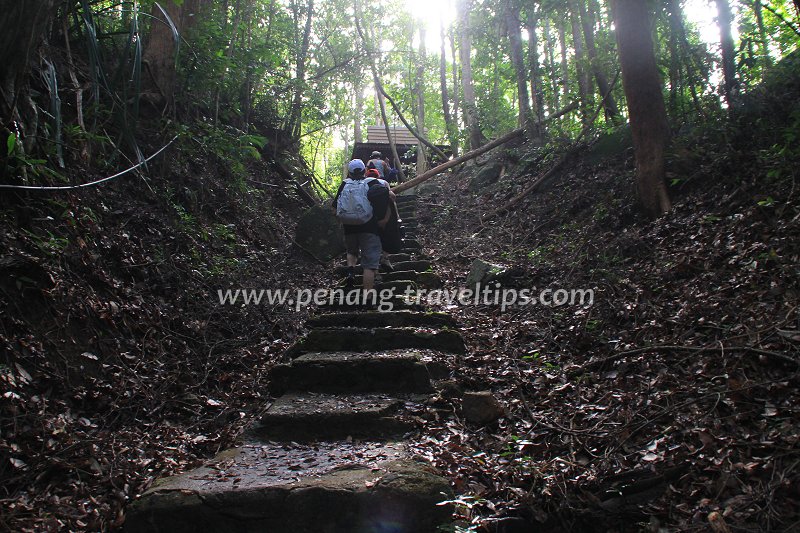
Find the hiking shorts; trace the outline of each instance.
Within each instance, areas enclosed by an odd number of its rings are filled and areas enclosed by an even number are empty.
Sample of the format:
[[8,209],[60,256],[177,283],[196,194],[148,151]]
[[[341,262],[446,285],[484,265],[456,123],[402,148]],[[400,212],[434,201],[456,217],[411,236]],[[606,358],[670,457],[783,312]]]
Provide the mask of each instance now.
[[361,259],[360,261],[362,268],[376,270],[379,268],[382,249],[381,241],[378,235],[371,233],[365,232],[361,233],[345,234],[345,241],[347,253],[353,255],[359,255],[359,250]]

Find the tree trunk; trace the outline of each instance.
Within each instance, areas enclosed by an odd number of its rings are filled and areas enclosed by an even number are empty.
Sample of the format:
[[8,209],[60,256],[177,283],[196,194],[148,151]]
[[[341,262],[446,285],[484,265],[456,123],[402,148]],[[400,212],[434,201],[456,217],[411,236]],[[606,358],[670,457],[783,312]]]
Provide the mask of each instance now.
[[[150,33],[145,43],[146,47],[143,56],[143,60],[148,66],[156,96],[155,101],[162,104],[169,109],[174,108],[174,100],[177,78],[176,64],[177,54],[176,46],[172,28],[159,7],[154,4],[152,10],[152,15]],[[161,5],[181,37],[190,29],[198,18],[201,7],[201,0],[165,0]]]
[[565,102],[569,101],[570,88],[569,79],[568,52],[566,42],[566,30],[565,26],[566,22],[563,18],[558,21],[558,33],[561,56],[561,88]]
[[389,143],[393,158],[393,163],[398,172],[400,182],[405,181],[405,176],[397,150],[395,141],[389,126],[385,106],[385,101],[383,95],[383,88],[371,48],[360,23],[361,11],[359,1],[355,0],[354,4],[356,29],[362,41],[368,60],[377,94],[377,104],[380,110],[380,114]]
[[585,69],[586,63],[583,45],[583,38],[581,32],[578,12],[575,4],[575,0],[569,0],[570,18],[573,40],[573,46],[575,53],[575,62],[579,94],[579,101],[581,113],[581,119],[584,126],[586,126],[589,116],[589,80]]
[[542,122],[544,115],[544,104],[540,61],[539,54],[538,23],[538,14],[534,5],[530,5],[528,9],[526,21],[526,28],[529,36],[528,43],[528,67],[530,71],[530,81],[532,104],[532,108],[535,114],[535,118],[537,122]]
[[627,100],[637,168],[636,188],[640,205],[649,216],[656,217],[672,209],[665,182],[665,152],[669,137],[666,109],[664,104],[659,73],[655,57],[651,28],[651,14],[647,3],[640,0],[613,0],[612,5],[624,88]]
[[470,147],[474,150],[481,146],[484,142],[485,138],[480,128],[476,99],[472,77],[471,56],[470,0],[457,0],[456,4],[460,23],[460,51],[462,82],[464,101],[463,105],[464,111],[464,118],[469,134]]
[[547,65],[547,75],[549,80],[551,80],[552,102],[552,107],[558,109],[561,104],[559,88],[556,74],[555,57],[552,40],[550,22],[549,18],[545,17],[543,25],[543,33],[545,48],[545,57]]
[[314,0],[308,0],[307,9],[307,16],[305,24],[302,42],[297,54],[295,83],[295,87],[293,101],[289,123],[289,131],[293,139],[298,139],[301,133],[302,117],[302,100],[305,87],[305,78],[311,31],[314,6]]
[[443,114],[448,138],[453,155],[457,157],[458,149],[457,135],[456,128],[450,110],[446,55],[446,40],[443,20],[440,25],[440,37],[441,41],[440,58],[440,84]]
[[[425,74],[427,59],[427,52],[425,46],[425,40],[426,36],[425,29],[425,25],[420,25],[419,34],[420,41],[419,48],[419,55],[416,73],[416,83],[415,89],[417,100],[417,115],[416,119],[417,127],[417,131],[423,136],[427,136],[425,129]],[[417,175],[424,173],[427,168],[427,157],[422,143],[419,143],[417,150]]]
[[756,18],[763,61],[763,67],[765,70],[772,66],[772,59],[769,53],[769,49],[768,47],[769,43],[763,17],[763,8],[761,0],[753,0],[753,8]]
[[614,98],[610,90],[608,80],[600,64],[596,48],[594,37],[594,18],[592,12],[588,12],[583,0],[577,0],[579,8],[581,22],[585,39],[586,47],[590,68],[596,81],[601,98],[605,95],[603,103],[606,119],[615,124],[619,122],[619,112]]
[[362,143],[363,141],[362,123],[361,122],[363,114],[364,104],[364,97],[363,93],[364,89],[364,85],[361,77],[359,75],[354,83],[355,99],[354,135],[354,143]]
[[535,125],[530,107],[526,71],[522,47],[521,29],[519,18],[519,8],[515,0],[505,0],[504,11],[506,31],[509,39],[511,59],[516,73],[519,109],[519,118],[518,122],[520,127],[525,127],[531,139],[540,139],[541,135]]
[[[27,93],[27,89],[30,67],[34,57],[44,40],[50,22],[55,14],[55,0],[19,0],[5,3],[0,13],[0,121],[0,130],[3,146],[0,156],[6,157],[5,141],[11,132],[23,136],[17,146],[28,150],[32,149],[35,142],[38,125],[38,111]],[[0,169],[5,166],[0,161]],[[12,127],[12,132],[5,128]]]
[[668,42],[670,54],[669,73],[670,94],[669,97],[669,111],[671,116],[676,117],[682,115],[680,108],[679,110],[680,97],[682,90],[682,73],[680,53],[680,32],[679,27],[681,12],[677,0],[667,0],[664,6],[669,23],[669,38]]
[[716,0],[716,4],[718,9],[718,22],[720,30],[720,36],[723,76],[723,93],[730,110],[735,107],[736,94],[738,90],[738,83],[736,77],[736,55],[731,26],[733,19],[733,15],[728,0]]
[[452,62],[453,92],[453,123],[455,127],[455,131],[459,132],[459,111],[461,103],[460,100],[460,86],[458,62],[457,57],[456,34],[455,29],[452,29],[450,35],[451,52]]

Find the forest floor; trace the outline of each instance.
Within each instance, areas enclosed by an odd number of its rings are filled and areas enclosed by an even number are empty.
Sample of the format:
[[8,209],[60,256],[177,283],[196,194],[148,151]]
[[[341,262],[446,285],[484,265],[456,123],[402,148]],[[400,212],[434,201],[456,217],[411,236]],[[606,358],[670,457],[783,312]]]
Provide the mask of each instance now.
[[[307,313],[266,306],[219,305],[217,289],[296,288],[317,282],[322,268],[293,246],[293,227],[305,207],[292,188],[264,162],[255,161],[235,173],[228,159],[197,147],[197,137],[174,149],[146,182],[131,174],[103,187],[77,193],[33,194],[4,204],[0,234],[0,345],[5,354],[0,363],[0,487],[0,531],[106,531],[124,523],[126,505],[159,477],[184,471],[231,445],[245,425],[266,406],[266,375],[280,354],[295,340]],[[74,176],[78,182],[101,171],[94,170]]]
[[[549,165],[515,173],[513,163],[529,150],[525,146],[494,153],[513,170],[478,195],[468,190],[474,170],[448,177],[420,206],[422,234],[449,289],[460,289],[475,258],[504,266],[503,289],[594,289],[594,305],[512,307],[502,312],[500,306],[452,306],[446,310],[460,319],[470,352],[455,371],[463,389],[492,390],[507,408],[507,416],[491,427],[475,427],[453,419],[429,425],[430,436],[419,442],[419,451],[449,474],[461,496],[459,503],[466,522],[490,531],[516,531],[521,518],[545,531],[708,531],[796,531],[800,525],[800,220],[797,151],[787,153],[722,119],[676,139],[669,162],[674,211],[652,222],[640,216],[634,208],[632,151],[623,144],[609,155],[588,147],[542,190],[531,195],[511,212],[482,225],[479,218],[515,195]],[[775,131],[788,132],[795,126],[771,119]]]

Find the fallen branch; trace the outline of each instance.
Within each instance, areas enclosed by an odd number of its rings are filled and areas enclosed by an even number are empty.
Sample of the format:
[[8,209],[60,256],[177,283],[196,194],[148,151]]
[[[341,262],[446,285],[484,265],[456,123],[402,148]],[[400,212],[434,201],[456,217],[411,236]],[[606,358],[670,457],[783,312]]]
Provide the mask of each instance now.
[[[508,142],[524,134],[525,128],[519,128],[489,143],[463,155],[457,158],[444,163],[407,182],[405,182],[392,189],[396,193],[404,191],[432,178],[448,169],[473,159],[492,149]],[[579,104],[573,103],[560,111],[548,117],[540,124],[557,118],[576,109]]]
[[432,143],[411,126],[402,113],[399,107],[394,100],[385,90],[381,85],[380,90],[383,95],[389,102],[401,121],[409,131],[415,137],[422,143],[432,150],[445,161],[448,159],[447,155],[440,149],[436,145]]
[[554,176],[566,162],[571,157],[578,152],[578,147],[574,144],[566,153],[562,155],[556,163],[546,172],[538,178],[521,192],[501,207],[483,216],[481,219],[482,224],[493,218],[499,214],[510,209],[522,200],[531,192]]
[[524,134],[525,130],[521,128],[509,133],[477,149],[467,153],[455,159],[446,162],[409,181],[403,183],[391,189],[396,193],[404,191],[426,181],[448,169],[475,158],[490,150],[508,142]]
[[[579,145],[583,138],[588,132],[605,106],[601,103],[597,108],[591,119],[582,130],[570,147],[549,170],[537,179],[516,196],[499,208],[489,213],[481,218],[481,223],[484,223],[501,213],[506,211],[518,204],[526,196],[546,182],[555,175],[566,162],[570,158],[579,151]],[[620,76],[619,70],[607,92],[603,97],[603,103],[615,86]],[[571,104],[573,105],[577,108],[577,104]],[[556,114],[554,116],[550,118],[556,118]]]
[[592,362],[582,368],[583,371],[591,371],[600,369],[609,363],[617,361],[634,355],[661,350],[666,351],[679,351],[699,353],[702,352],[729,352],[742,351],[770,357],[782,360],[800,366],[800,358],[796,358],[781,352],[776,352],[748,346],[735,346],[723,347],[717,346],[705,347],[701,347],[670,345],[656,345],[648,347],[635,349],[622,352],[609,356],[601,360]]

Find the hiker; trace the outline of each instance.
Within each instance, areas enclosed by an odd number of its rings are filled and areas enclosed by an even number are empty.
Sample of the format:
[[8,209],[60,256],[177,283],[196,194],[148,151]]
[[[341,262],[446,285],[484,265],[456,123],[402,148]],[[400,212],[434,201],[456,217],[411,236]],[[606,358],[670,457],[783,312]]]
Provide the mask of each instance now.
[[387,159],[383,157],[382,153],[379,151],[373,151],[367,164],[367,168],[373,168],[377,170],[379,174],[381,179],[385,179],[388,175],[388,171],[390,167]]
[[399,212],[396,203],[396,197],[387,180],[381,179],[377,170],[371,163],[366,172],[366,178],[375,178],[389,190],[388,213],[384,213],[382,209],[382,203],[380,210],[376,210],[375,215],[379,221],[380,237],[383,250],[381,256],[380,265],[385,271],[392,272],[394,267],[389,258],[389,253],[399,253],[402,247],[402,239],[399,226]]
[[379,235],[381,228],[387,224],[390,214],[388,207],[391,192],[382,180],[366,177],[366,168],[362,160],[354,159],[348,165],[348,176],[339,187],[334,202],[334,206],[337,217],[343,222],[347,255],[347,273],[346,283],[349,288],[354,284],[355,268],[360,254],[363,271],[363,288],[368,291],[374,288],[376,273],[380,266],[382,251],[381,241]]

